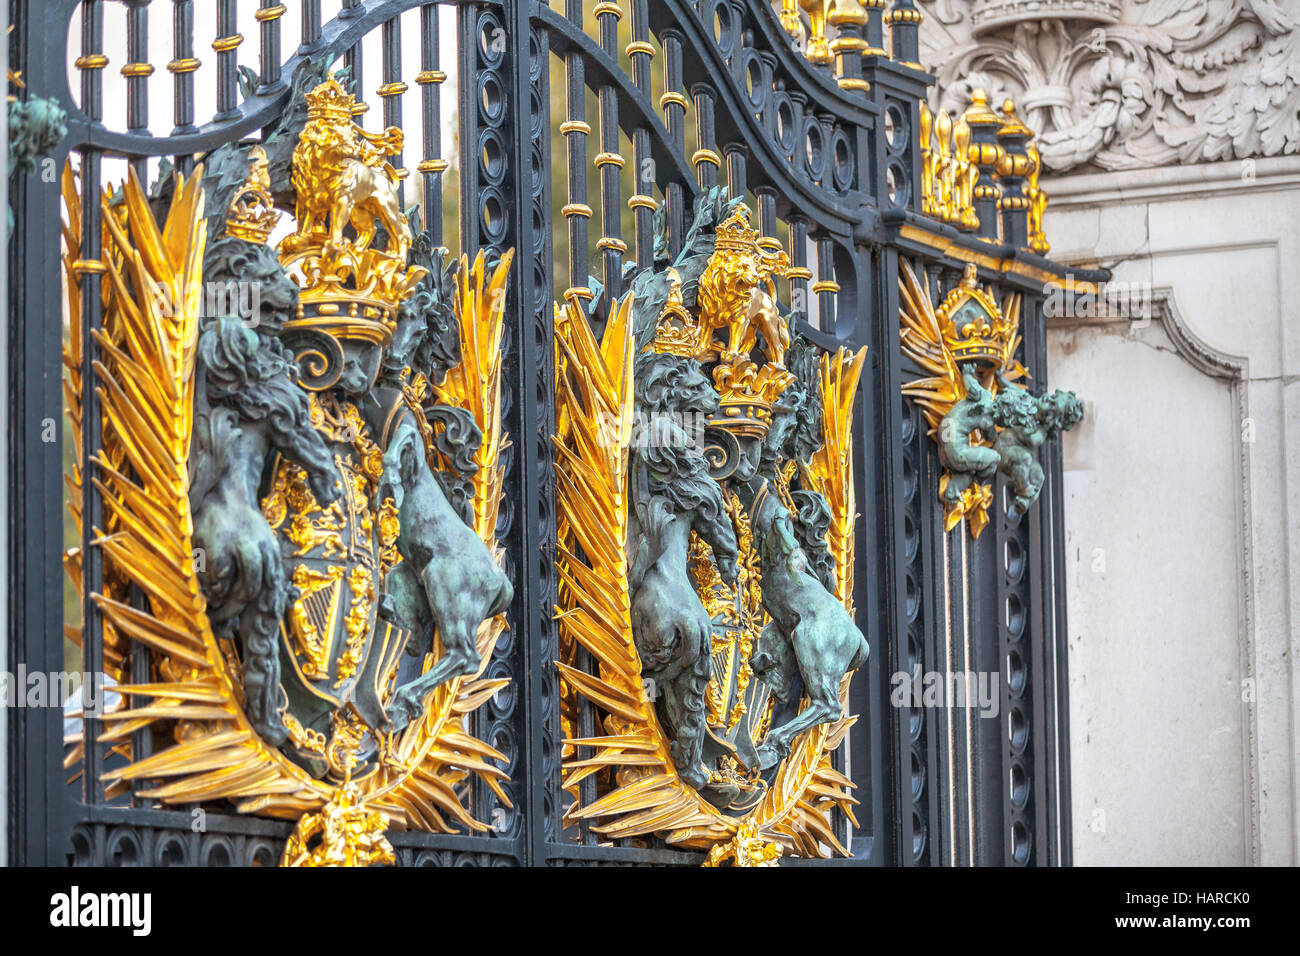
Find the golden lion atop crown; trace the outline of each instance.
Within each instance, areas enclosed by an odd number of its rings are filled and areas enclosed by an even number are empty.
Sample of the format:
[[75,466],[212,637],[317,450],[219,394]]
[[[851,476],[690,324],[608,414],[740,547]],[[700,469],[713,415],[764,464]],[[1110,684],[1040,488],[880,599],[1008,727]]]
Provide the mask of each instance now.
[[[698,315],[692,315],[683,302],[681,277],[675,269],[667,269],[669,285],[667,299],[657,319],[653,350],[713,364],[712,373],[720,404],[719,415],[709,423],[742,436],[764,436],[770,424],[772,407],[794,377],[782,364],[790,339],[787,321],[778,308],[775,277],[784,275],[790,261],[784,251],[770,247],[777,240],[765,239],[749,226],[750,209],[741,203],[717,226],[715,247],[698,282]],[[761,336],[763,362],[753,358]]]
[[[789,324],[778,308],[775,278],[784,275],[790,263],[785,251],[770,248],[749,225],[750,210],[742,203],[718,226],[714,251],[700,279],[698,297],[703,346],[700,356],[704,361],[717,360],[712,373],[720,404],[718,416],[709,423],[738,435],[762,437],[770,425],[772,407],[794,377],[784,366],[785,351],[790,341]],[[761,337],[760,362],[753,357]]]
[[[406,265],[413,234],[399,201],[401,174],[385,158],[402,150],[402,131],[394,126],[378,134],[367,132],[353,121],[355,97],[332,75],[307,94],[308,118],[293,155],[292,184],[296,193],[296,230],[279,245],[281,263],[300,286],[299,315],[286,324],[286,329],[305,328],[324,332],[342,339],[356,339],[384,344],[392,340],[399,306],[426,273],[424,268]],[[370,247],[380,225],[387,237],[386,249]]]

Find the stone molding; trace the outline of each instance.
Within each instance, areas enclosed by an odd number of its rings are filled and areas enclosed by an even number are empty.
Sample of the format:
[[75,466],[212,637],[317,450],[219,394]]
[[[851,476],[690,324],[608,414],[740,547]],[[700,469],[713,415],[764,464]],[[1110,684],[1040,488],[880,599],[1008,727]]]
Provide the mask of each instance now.
[[[1248,405],[1249,359],[1218,348],[1204,341],[1189,325],[1179,309],[1173,288],[1165,286],[1152,289],[1150,318],[1160,322],[1180,358],[1203,375],[1225,383],[1229,388],[1236,414],[1233,431],[1227,438],[1239,447],[1237,472],[1234,478],[1237,488],[1235,525],[1238,539],[1238,663],[1242,678],[1258,678],[1254,610],[1255,565],[1253,544],[1250,469],[1250,442],[1243,440],[1241,430],[1249,416]],[[1261,862],[1260,831],[1261,809],[1258,705],[1242,702],[1242,758],[1243,803],[1246,811],[1243,831],[1245,859],[1253,866]],[[1114,314],[1091,319],[1048,319],[1048,330],[1063,331],[1118,321]]]
[[[968,3],[957,0],[917,0],[925,15],[921,31],[921,59],[939,79],[933,106],[961,112],[974,88],[985,87],[995,104],[1010,96],[1016,100],[1021,118],[1039,133],[1038,143],[1047,171],[1110,171],[1300,153],[1300,31],[1295,16],[1274,0],[1121,0],[1116,4],[1059,0],[1003,0]],[[1118,20],[1110,23],[1103,7],[1118,6]]]

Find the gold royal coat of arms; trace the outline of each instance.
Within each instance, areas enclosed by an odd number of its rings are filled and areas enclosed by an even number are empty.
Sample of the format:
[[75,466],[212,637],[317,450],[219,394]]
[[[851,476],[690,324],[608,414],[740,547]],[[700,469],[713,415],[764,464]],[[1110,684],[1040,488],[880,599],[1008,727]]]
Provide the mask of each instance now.
[[[597,334],[581,294],[556,307],[557,449],[561,642],[568,823],[586,822],[606,839],[658,837],[672,846],[710,850],[705,865],[773,865],[784,854],[818,857],[849,852],[836,834],[834,810],[852,821],[852,783],[830,761],[855,718],[845,710],[849,680],[868,658],[868,642],[853,621],[853,529],[855,513],[850,437],[853,402],[865,351],[826,353],[792,328],[791,316],[779,303],[776,282],[790,267],[778,241],[757,235],[744,202],[714,188],[701,196],[682,251],[671,258],[663,241],[655,265],[638,273]],[[583,707],[595,708],[597,733],[581,733]]]
[[[69,301],[78,309],[78,273],[92,267],[102,275],[103,316],[95,383],[80,381],[82,342],[75,336],[66,344],[70,409],[87,385],[103,392],[103,441],[91,462],[79,462],[73,481],[93,480],[103,494],[103,587],[92,597],[102,614],[106,667],[130,705],[106,715],[104,736],[118,758],[103,775],[111,794],[135,786],[137,795],[173,805],[228,800],[240,811],[297,820],[283,857],[287,866],[393,862],[385,830],[407,827],[446,832],[488,829],[467,809],[468,780],[481,778],[503,802],[504,756],[469,732],[466,718],[506,682],[483,677],[513,595],[494,536],[501,493],[500,347],[509,259],[452,262],[414,229],[399,203],[399,175],[387,158],[401,149],[400,129],[370,134],[353,122],[355,99],[339,81],[327,74],[288,109],[280,127],[262,143],[224,145],[188,177],[175,176],[148,195],[135,177],[100,197],[105,238],[99,263],[79,262],[82,202],[71,166],[64,174]],[[211,289],[255,288],[253,316],[211,309]],[[122,682],[132,647],[148,650],[150,681]],[[134,753],[133,733],[155,727],[153,753]],[[270,234],[288,210],[295,228],[273,249]],[[68,571],[81,584],[81,554],[72,551]]]
[[[103,736],[117,758],[103,776],[107,789],[173,805],[229,800],[237,810],[297,821],[283,854],[286,866],[392,863],[388,829],[486,830],[467,805],[470,779],[480,780],[504,802],[505,756],[470,733],[467,717],[506,683],[484,676],[513,595],[494,535],[502,493],[501,342],[509,259],[450,262],[400,209],[400,129],[369,133],[354,123],[355,100],[335,77],[322,73],[263,142],[223,145],[188,177],[176,175],[148,193],[135,178],[99,197],[105,236],[99,262],[79,261],[83,207],[74,170],[64,172],[66,272],[74,311],[82,272],[100,273],[103,305],[95,383],[80,381],[83,345],[75,332],[65,347],[70,409],[85,386],[103,391],[102,445],[71,477],[94,482],[103,494],[103,587],[91,596],[102,615],[106,668],[129,704],[105,716]],[[601,324],[580,295],[556,307],[556,446],[560,659],[567,823],[585,821],[609,839],[661,838],[670,845],[710,851],[705,864],[774,865],[781,855],[845,854],[832,814],[852,820],[852,783],[830,760],[855,718],[845,711],[850,678],[869,654],[853,616],[852,410],[864,352],[827,354],[794,328],[775,285],[790,267],[778,243],[749,227],[749,209],[717,188],[700,197],[684,249],[637,274]],[[254,316],[211,309],[211,288],[257,288]],[[134,648],[147,653],[149,681],[124,682]],[[597,713],[595,733],[579,734],[582,707]],[[135,753],[133,740],[153,727],[153,752]],[[269,238],[287,212],[293,227],[274,247]],[[72,550],[67,569],[80,586],[82,555]]]

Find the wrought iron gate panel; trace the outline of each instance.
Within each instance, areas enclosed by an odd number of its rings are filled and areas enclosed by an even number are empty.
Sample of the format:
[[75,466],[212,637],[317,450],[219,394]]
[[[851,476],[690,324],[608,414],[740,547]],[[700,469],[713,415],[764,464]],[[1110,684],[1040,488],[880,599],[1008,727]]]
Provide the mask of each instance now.
[[[80,298],[73,312],[86,346],[72,375],[93,383],[97,353],[89,335],[102,321],[99,192],[114,185],[103,164],[124,159],[146,185],[158,178],[158,159],[188,175],[213,149],[270,132],[290,102],[295,71],[320,58],[348,68],[358,96],[382,102],[382,124],[412,131],[404,150],[422,198],[420,215],[434,243],[495,258],[513,249],[502,342],[503,495],[495,531],[515,594],[485,677],[509,681],[472,714],[471,732],[505,756],[504,800],[475,777],[467,804],[487,834],[393,833],[400,865],[697,864],[702,857],[647,838],[608,843],[585,823],[563,826],[572,798],[561,786],[562,725],[555,463],[556,404],[554,300],[591,304],[599,328],[631,273],[655,261],[655,211],[663,209],[668,252],[679,253],[696,200],[720,183],[752,201],[759,236],[790,251],[789,298],[797,329],[826,352],[867,347],[863,381],[854,401],[852,463],[859,504],[853,603],[872,653],[849,687],[849,710],[861,717],[833,759],[857,784],[857,827],[837,809],[833,826],[857,862],[875,865],[1058,864],[1070,862],[1060,452],[1051,442],[1038,454],[1049,475],[1041,502],[1022,517],[1009,514],[1006,479],[996,478],[991,532],[972,541],[964,522],[948,532],[936,491],[943,469],[921,412],[902,392],[923,371],[899,350],[902,266],[920,269],[936,303],[973,262],[995,296],[1020,295],[1024,336],[1020,354],[1040,392],[1046,384],[1043,297],[1063,270],[1026,248],[1023,216],[977,194],[978,230],[957,228],[923,212],[923,103],[929,79],[918,67],[912,0],[875,5],[840,24],[836,67],[819,66],[794,47],[774,4],[736,0],[554,0],[347,0],[327,19],[318,0],[296,6],[302,42],[284,35],[285,6],[262,0],[252,21],[226,0],[200,11],[215,18],[215,112],[206,117],[196,104],[196,3],[123,0],[126,48],[105,50],[106,0],[15,0],[15,57],[32,91],[57,98],[69,112],[68,134],[55,159],[73,156],[81,177]],[[10,377],[13,384],[10,659],[49,673],[62,669],[62,501],[50,492],[63,443],[40,440],[45,421],[61,406],[60,193],[29,178],[10,189],[17,225],[10,251]],[[85,717],[77,787],[65,786],[62,714],[52,709],[12,712],[10,831],[19,862],[259,866],[279,860],[291,824],[207,807],[201,833],[190,810],[165,808],[131,790],[107,794],[100,773],[119,756],[99,741],[100,720]],[[1000,677],[999,720],[973,720],[970,710],[891,703],[896,674],[977,669]],[[443,82],[450,68],[458,75],[458,236],[444,234]],[[151,131],[149,95],[162,9],[171,13],[172,129]],[[83,574],[93,587],[102,581],[100,494],[81,484]],[[100,444],[100,397],[88,386],[70,416],[81,425],[77,459],[85,470]],[[81,600],[83,671],[104,669],[103,621],[87,586]],[[124,62],[125,102],[105,103],[103,70]],[[403,27],[419,32],[418,72],[404,60]],[[455,63],[441,61],[448,22],[439,11],[454,9]],[[240,43],[256,40],[259,70],[240,73]],[[551,64],[564,69],[563,110],[552,109]],[[74,63],[59,54],[75,16],[81,21]],[[377,74],[363,54],[377,37],[381,56],[375,93],[362,81]],[[419,121],[402,111],[411,74],[419,91]],[[572,717],[587,738],[598,719],[587,702]],[[149,654],[138,649],[123,673],[148,675]],[[551,167],[565,163],[566,195],[553,195]],[[133,737],[135,757],[150,752],[144,730]]]

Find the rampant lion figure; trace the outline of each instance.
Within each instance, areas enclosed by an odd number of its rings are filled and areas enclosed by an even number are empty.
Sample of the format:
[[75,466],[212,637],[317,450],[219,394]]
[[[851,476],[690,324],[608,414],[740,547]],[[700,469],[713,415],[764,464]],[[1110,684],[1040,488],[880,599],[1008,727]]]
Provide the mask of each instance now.
[[330,454],[310,420],[307,395],[295,384],[297,367],[276,338],[298,306],[298,287],[284,274],[273,250],[264,245],[225,235],[212,244],[205,258],[205,271],[210,283],[256,282],[260,290],[258,314],[249,321],[229,314],[206,317],[197,344],[194,450],[190,460],[190,496],[194,523],[193,542],[205,559],[198,568],[213,626],[219,637],[238,637],[243,663],[246,711],[254,727],[268,741],[279,746],[288,736],[279,710],[282,698],[278,641],[280,622],[293,596],[275,537],[258,506],[265,459],[277,452],[303,467],[318,499],[330,503],[339,496]]
[[675,414],[715,412],[719,400],[695,359],[650,352],[643,355],[636,365],[636,395],[638,412],[675,430],[673,438],[633,449],[633,525],[628,534],[632,559],[628,580],[631,603],[632,631],[643,665],[643,672],[661,691],[665,714],[674,731],[673,752],[680,776],[694,787],[703,787],[709,779],[702,758],[705,730],[705,696],[709,681],[713,622],[688,574],[688,552],[692,530],[712,547],[722,577],[730,583],[736,582],[738,544],[717,483],[709,476],[705,458],[672,421]]
[[[406,260],[413,236],[398,199],[398,175],[386,157],[403,149],[403,133],[399,127],[389,127],[381,134],[368,133],[351,121],[351,97],[337,79],[332,77],[308,95],[309,117],[298,142],[291,180],[297,199],[298,236],[288,238],[282,248],[287,253],[295,252],[325,238],[336,248],[342,243],[344,227],[351,225],[357,238],[350,245],[357,255],[365,252],[375,237],[377,219],[388,236],[388,253],[400,260]],[[326,222],[319,221],[319,210],[327,209]],[[348,122],[339,122],[345,112]]]

